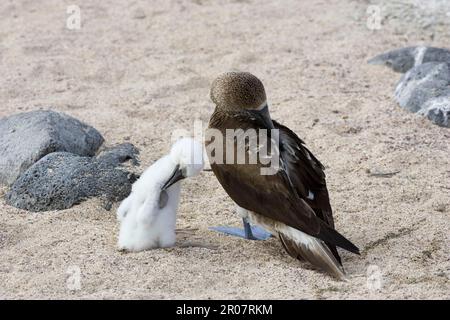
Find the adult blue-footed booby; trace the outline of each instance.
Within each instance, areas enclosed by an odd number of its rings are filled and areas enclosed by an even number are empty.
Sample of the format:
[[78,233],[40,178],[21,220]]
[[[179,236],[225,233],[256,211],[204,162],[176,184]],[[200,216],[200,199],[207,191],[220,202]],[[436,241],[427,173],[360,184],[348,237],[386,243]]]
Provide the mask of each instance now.
[[[212,84],[211,97],[216,106],[209,123],[209,130],[220,132],[225,139],[218,145],[216,138],[206,139],[206,147],[212,170],[225,190],[237,205],[241,216],[253,223],[261,226],[279,238],[286,251],[294,258],[307,261],[339,279],[346,278],[336,246],[358,254],[359,249],[334,229],[334,223],[322,165],[317,159],[304,145],[303,141],[288,128],[271,119],[262,82],[252,74],[244,72],[229,72],[219,76]],[[272,174],[262,174],[262,169],[268,166],[262,162],[260,153],[256,163],[240,163],[236,161],[230,163],[226,153],[237,154],[239,143],[245,143],[245,159],[250,159],[251,154],[263,149],[270,149],[259,139],[256,149],[238,139],[248,139],[243,135],[233,135],[231,143],[227,134],[230,130],[266,129],[269,134],[277,135],[279,142],[278,150],[279,166]],[[223,152],[223,158],[218,160],[217,155]],[[223,150],[216,149],[223,146]],[[265,139],[267,144],[270,139]]]

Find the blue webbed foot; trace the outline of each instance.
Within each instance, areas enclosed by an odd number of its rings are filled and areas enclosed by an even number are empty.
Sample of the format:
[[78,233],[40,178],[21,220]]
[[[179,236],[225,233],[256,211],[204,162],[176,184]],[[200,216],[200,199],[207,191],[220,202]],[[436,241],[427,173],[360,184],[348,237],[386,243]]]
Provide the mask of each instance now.
[[243,220],[244,227],[243,229],[235,227],[220,226],[216,227],[210,227],[210,229],[219,232],[229,235],[243,238],[249,240],[266,240],[271,237],[271,233],[260,227],[249,223],[244,219]]

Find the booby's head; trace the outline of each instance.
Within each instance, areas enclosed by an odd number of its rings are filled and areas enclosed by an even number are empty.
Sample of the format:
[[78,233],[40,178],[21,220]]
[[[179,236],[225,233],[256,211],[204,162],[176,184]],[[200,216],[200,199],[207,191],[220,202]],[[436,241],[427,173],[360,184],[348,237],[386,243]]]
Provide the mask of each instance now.
[[267,129],[273,129],[274,127],[269,111],[264,87],[261,81],[255,76],[247,72],[228,72],[220,75],[213,81],[210,94],[212,100],[216,105],[217,109],[228,112],[240,112],[245,111],[253,114],[253,117],[259,117],[263,122]]
[[231,111],[248,110],[261,110],[267,105],[266,100],[266,95],[264,87],[261,81],[255,76],[247,72],[228,72],[220,75],[213,81],[211,88],[210,95],[212,100],[216,105],[219,108]]
[[175,183],[182,179],[198,175],[203,170],[203,147],[201,143],[191,138],[182,138],[174,143],[169,154],[169,157],[175,165],[175,167],[172,174],[162,188],[164,190],[168,188]]

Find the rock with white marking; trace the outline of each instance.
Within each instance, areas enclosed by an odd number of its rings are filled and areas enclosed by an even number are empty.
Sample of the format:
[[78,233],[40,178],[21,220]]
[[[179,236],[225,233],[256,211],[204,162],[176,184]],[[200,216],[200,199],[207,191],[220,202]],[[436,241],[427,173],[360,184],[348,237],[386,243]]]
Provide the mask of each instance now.
[[403,75],[396,87],[395,94],[396,101],[403,107],[412,112],[418,112],[427,101],[447,94],[450,86],[450,64],[430,62],[429,63],[425,63],[413,68]]
[[95,157],[84,157],[66,152],[54,152],[43,157],[20,176],[14,183],[5,198],[7,203],[18,208],[36,212],[42,211],[66,209],[91,197],[99,197],[104,200],[107,208],[113,202],[122,200],[130,194],[132,184],[137,178],[134,174],[128,171],[122,163],[128,160],[137,163],[138,150],[132,145],[128,143],[106,151]]
[[47,110],[40,110],[31,112],[21,113],[0,119],[0,184],[10,185],[26,170],[37,161],[46,155],[53,152],[62,151],[73,153],[82,156],[93,156],[104,140],[101,134],[94,128],[72,117],[65,114]]
[[404,108],[412,112],[416,112],[426,117],[439,126],[449,127],[450,91],[450,49],[439,48],[420,46],[399,49],[387,52],[370,59],[367,63],[372,64],[385,65],[397,72],[405,73],[397,84],[395,91],[395,100]]
[[368,63],[375,65],[384,65],[399,73],[404,73],[416,66],[429,62],[446,62],[450,63],[450,50],[442,48],[419,46],[414,47],[409,47],[398,49],[381,54],[369,60]]
[[429,119],[434,123],[440,126],[445,127],[450,127],[450,120],[449,122],[450,114],[450,89],[448,89],[447,94],[436,98],[428,100],[423,106],[421,110],[418,113],[425,116]]

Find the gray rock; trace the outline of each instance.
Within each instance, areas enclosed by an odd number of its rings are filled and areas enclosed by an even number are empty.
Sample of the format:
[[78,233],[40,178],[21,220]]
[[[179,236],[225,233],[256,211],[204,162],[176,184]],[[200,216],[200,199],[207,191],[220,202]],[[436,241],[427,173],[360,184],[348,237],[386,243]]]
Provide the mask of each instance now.
[[428,100],[422,107],[422,109],[417,113],[425,116],[437,125],[449,128],[450,124],[449,117],[450,119],[450,89],[448,89],[447,94],[436,98]]
[[430,62],[429,63],[425,63],[413,68],[403,75],[396,87],[395,94],[395,98],[399,105],[413,112],[419,111],[424,103],[431,99],[444,95],[448,92],[448,88],[450,84],[450,64]]
[[94,128],[85,124],[74,118],[64,114],[52,111],[39,111],[23,113],[0,119],[0,184],[5,184],[10,185],[26,170],[37,161],[46,155],[53,152],[61,151],[73,153],[82,156],[93,156],[104,140],[101,134]]
[[378,55],[368,61],[369,64],[376,65],[383,65],[388,67],[397,72],[403,73],[411,69],[414,65],[415,49],[417,47],[408,47],[391,51]]
[[111,208],[110,203],[124,199],[131,191],[131,185],[138,177],[125,169],[122,163],[128,160],[137,163],[138,150],[132,145],[128,143],[106,151],[96,157],[84,157],[66,152],[56,152],[46,155],[27,170],[15,181],[5,198],[7,203],[18,208],[36,212],[42,211],[66,209],[86,199],[93,197],[99,197],[106,202],[105,206]]
[[369,60],[368,63],[375,65],[384,65],[390,68],[396,72],[404,73],[416,66],[429,62],[446,62],[450,63],[450,50],[440,48],[420,46],[408,47],[387,52],[379,55]]
[[98,160],[104,163],[111,164],[109,165],[115,166],[124,162],[129,161],[134,165],[138,165],[139,163],[137,156],[139,153],[138,149],[134,145],[130,143],[124,143],[117,146],[103,150],[97,157]]

